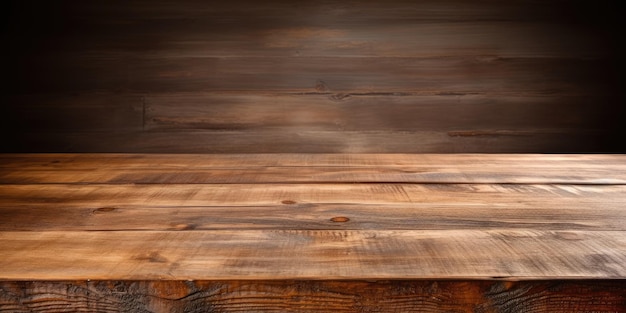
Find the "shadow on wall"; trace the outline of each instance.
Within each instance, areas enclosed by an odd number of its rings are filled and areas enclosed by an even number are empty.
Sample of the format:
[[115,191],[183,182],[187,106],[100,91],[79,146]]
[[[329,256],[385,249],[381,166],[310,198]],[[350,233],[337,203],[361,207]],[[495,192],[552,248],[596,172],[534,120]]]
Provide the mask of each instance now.
[[623,136],[626,112],[624,104],[624,40],[619,33],[622,15],[616,0],[597,3],[581,1],[470,1],[464,0],[388,1],[384,2],[358,0],[321,2],[236,0],[227,2],[179,1],[33,1],[6,1],[2,25],[4,83],[2,95],[2,152],[83,152],[276,153],[280,152],[375,153],[537,152],[541,153],[570,152],[603,153],[626,152]]

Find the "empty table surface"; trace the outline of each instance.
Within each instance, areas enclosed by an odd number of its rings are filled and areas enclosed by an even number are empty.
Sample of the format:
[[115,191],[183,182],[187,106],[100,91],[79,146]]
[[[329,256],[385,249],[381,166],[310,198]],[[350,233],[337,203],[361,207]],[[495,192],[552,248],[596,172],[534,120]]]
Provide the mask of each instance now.
[[[249,281],[312,281],[363,284],[378,281],[485,281],[605,280],[614,295],[626,290],[611,282],[626,279],[626,155],[616,155],[376,154],[248,154],[244,155],[134,154],[0,154],[0,281],[4,281],[5,294],[10,282],[39,281]],[[605,301],[621,307],[624,297]]]

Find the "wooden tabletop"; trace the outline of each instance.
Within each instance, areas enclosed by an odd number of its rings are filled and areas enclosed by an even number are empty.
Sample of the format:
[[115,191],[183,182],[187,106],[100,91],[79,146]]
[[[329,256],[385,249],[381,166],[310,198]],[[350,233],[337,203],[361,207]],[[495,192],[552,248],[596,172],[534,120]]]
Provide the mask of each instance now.
[[305,279],[315,280],[446,279],[626,279],[626,155],[520,155],[432,154],[412,155],[314,154],[213,155],[115,154],[4,154],[0,156],[0,281],[49,280],[264,280]]

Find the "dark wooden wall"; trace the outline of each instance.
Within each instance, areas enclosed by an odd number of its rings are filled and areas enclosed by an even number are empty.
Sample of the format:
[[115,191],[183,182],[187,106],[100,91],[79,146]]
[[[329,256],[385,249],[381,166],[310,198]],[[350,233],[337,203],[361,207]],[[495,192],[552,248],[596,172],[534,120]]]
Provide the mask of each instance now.
[[622,42],[618,23],[622,15],[616,1],[424,0],[259,1],[253,0],[206,1],[123,0],[105,1],[3,1],[2,50],[2,152],[185,152],[213,153],[296,152],[445,152],[620,152],[626,150],[620,133],[624,120]]

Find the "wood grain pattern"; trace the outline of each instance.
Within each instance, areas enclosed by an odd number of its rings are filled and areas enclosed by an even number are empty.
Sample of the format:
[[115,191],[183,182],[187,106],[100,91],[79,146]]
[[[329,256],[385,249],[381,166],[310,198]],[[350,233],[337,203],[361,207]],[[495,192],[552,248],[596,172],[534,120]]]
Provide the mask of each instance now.
[[[415,278],[430,272],[441,276],[455,269],[436,262],[458,258],[461,271],[444,277],[471,277],[481,269],[494,272],[482,278],[494,276],[537,278],[549,276],[552,245],[559,246],[571,264],[563,273],[564,277],[592,275],[598,270],[609,277],[621,277],[622,225],[625,192],[619,169],[624,166],[623,156],[613,155],[308,155],[63,155],[4,155],[2,164],[3,182],[0,199],[6,268],[17,266],[24,269],[25,263],[14,262],[11,251],[31,251],[33,257],[46,254],[37,249],[65,249],[54,245],[81,247],[78,251],[99,255],[106,251],[120,251],[117,258],[126,259],[135,248],[132,242],[147,242],[184,249],[184,242],[205,242],[210,247],[195,256],[193,251],[170,251],[167,258],[192,263],[170,279],[186,279],[202,273],[191,273],[195,259],[221,255],[220,241],[227,237],[233,245],[216,265],[216,272],[232,253],[243,253],[253,246],[268,245],[267,256],[254,252],[250,272],[258,270],[252,263],[272,257],[277,266],[270,266],[290,278],[326,277],[321,273],[305,274],[319,256],[305,254],[319,248],[314,243],[328,240],[347,252],[362,248],[363,254],[341,255],[343,273],[327,273],[331,277],[357,278],[380,272],[366,266],[378,266],[376,261],[362,265],[366,257],[380,258],[396,254],[407,261],[390,273]],[[462,247],[484,248],[506,241],[508,251],[522,259],[526,253],[514,250],[518,243],[528,247],[535,262],[521,262],[517,273],[502,261],[487,265],[488,261],[498,260],[501,249],[496,249],[468,262],[459,261],[469,256]],[[416,269],[421,262],[407,258],[422,242],[438,241],[437,246],[450,247],[449,256],[422,255],[433,268]],[[387,172],[420,168],[427,173],[442,174],[437,184],[416,176],[414,183],[391,181]],[[284,246],[304,257],[297,264],[309,264],[290,271],[274,249]],[[220,183],[225,178],[251,169],[257,170],[241,177],[249,183]],[[290,169],[296,178],[270,171],[268,182],[260,169],[268,166],[275,169]],[[11,173],[35,173],[26,181],[11,183]],[[312,173],[327,174],[335,169],[319,183],[306,182],[305,178]],[[53,280],[54,269],[45,266],[34,271]],[[120,273],[139,279],[150,273],[137,272]],[[369,247],[368,235],[385,241]],[[588,258],[608,260],[600,269]],[[131,245],[127,253],[117,243],[125,240]],[[104,265],[97,273],[113,280]],[[354,182],[353,177],[367,177],[367,184]],[[28,215],[40,216],[39,222],[29,223]],[[83,240],[102,243],[89,249]],[[40,246],[35,238],[42,238],[50,245]],[[207,279],[228,273],[208,273]],[[55,176],[66,183],[45,180]],[[91,230],[88,236],[78,235],[82,230]],[[536,253],[545,254],[546,260],[537,259]],[[279,273],[268,272],[266,277],[278,277]],[[581,179],[571,173],[582,167],[587,168],[576,173]],[[106,248],[107,242],[115,243],[115,248]],[[339,224],[336,216],[347,217]],[[66,279],[79,279],[83,273]],[[122,175],[112,180],[110,174]],[[249,274],[243,265],[239,270]],[[223,279],[238,279],[234,275]]]
[[230,154],[201,155],[195,154],[82,154],[78,157],[73,154],[0,154],[0,184],[59,183],[153,184],[158,183],[193,184],[213,184],[235,183],[240,184],[267,183],[441,183],[458,184],[462,183],[567,184],[623,184],[626,180],[626,163],[621,155],[580,155],[512,154],[506,155],[446,154],[256,154],[252,155]]
[[[608,92],[606,82],[602,79],[603,69],[612,66],[602,59],[555,59],[480,57],[451,57],[439,56],[424,58],[379,57],[373,59],[365,57],[349,58],[333,56],[313,57],[233,57],[215,58],[195,57],[168,59],[137,58],[131,59],[62,56],[43,57],[24,65],[23,72],[39,71],[45,74],[36,76],[16,77],[11,87],[21,93],[84,92],[106,90],[123,90],[142,93],[161,92],[253,91],[302,92],[331,91],[344,93],[355,92],[424,92],[428,94],[447,93],[528,93],[532,95],[557,93],[568,95],[590,95]],[[75,81],[58,80],[56,74],[62,71],[69,75],[83,79]],[[132,74],[124,75],[110,68],[124,68]],[[599,78],[590,81],[589,77]]]
[[[67,1],[55,6],[37,3],[56,14],[57,20],[25,6],[20,14],[44,19],[55,27],[44,30],[32,29],[32,35],[53,34],[62,42],[59,46],[49,43],[46,47],[54,51],[88,51],[92,55],[131,55],[142,52],[152,57],[211,56],[309,56],[314,55],[378,56],[483,55],[549,57],[576,56],[580,57],[601,56],[608,52],[603,39],[594,36],[598,31],[590,11],[593,7],[578,3],[559,1],[511,1],[504,3],[493,1],[423,1],[417,2],[396,0],[384,4],[367,1],[288,2],[282,1],[267,1],[262,5],[256,2],[239,0],[228,3],[206,3],[195,1],[173,4],[166,1],[152,1],[149,6],[143,1],[111,1],[106,4]],[[32,25],[18,19],[16,24],[30,30]],[[563,15],[564,8],[570,11],[570,15]],[[588,16],[578,16],[583,11]]]
[[205,312],[209,310],[213,312],[326,312],[330,311],[347,312],[508,312],[577,312],[593,311],[607,313],[624,311],[626,303],[623,281],[590,282],[586,281],[536,281],[514,282],[480,281],[350,281],[171,281],[167,282],[149,281],[62,281],[47,282],[44,288],[41,283],[25,282],[0,282],[0,311],[15,312],[64,312],[69,305],[77,312]]
[[[566,186],[554,187],[531,185],[427,185],[419,188],[404,184],[339,185],[335,184],[271,185],[184,185],[114,186],[98,184],[90,186],[68,185],[3,186],[0,214],[0,229],[10,231],[71,230],[193,230],[238,229],[496,229],[504,227],[514,229],[569,230],[625,230],[623,206],[625,191],[623,187],[578,187]],[[333,223],[332,218],[338,216],[349,217],[349,223]]]
[[[204,94],[200,93],[151,95],[145,98],[146,106],[145,129],[155,130],[176,129],[237,130],[280,129],[285,131],[322,130],[371,131],[377,130],[402,131],[429,131],[510,130],[522,133],[561,129],[565,131],[585,127],[601,129],[601,125],[593,125],[602,119],[602,113],[590,109],[588,105],[602,101],[599,97],[565,96],[529,96],[452,94],[448,95],[418,95],[407,93],[380,95],[364,93],[333,93],[329,90],[328,94],[290,95],[281,94],[265,95],[240,93],[232,94]],[[554,114],[559,114],[559,120],[554,120]]]
[[73,231],[1,232],[0,266],[3,270],[0,280],[79,280],[83,279],[106,280],[226,280],[249,279],[271,280],[312,279],[330,280],[337,279],[486,279],[494,278],[519,279],[581,279],[585,278],[624,279],[626,275],[626,231],[551,231],[503,229],[495,230],[251,230],[192,231],[188,232],[156,231],[101,231],[79,232]]
[[106,93],[97,93],[62,95],[54,94],[34,95],[4,96],[4,109],[12,119],[11,121],[13,130],[22,132],[33,131],[39,131],[43,132],[51,130],[72,131],[135,131],[143,129],[143,113],[144,107],[141,95],[114,94]]
[[[617,154],[335,154],[195,154],[120,154],[82,153],[78,154],[66,153],[13,153],[0,155],[0,168],[15,172],[44,169],[59,170],[61,174],[76,170],[118,169],[135,170],[153,169],[157,167],[161,170],[173,170],[198,169],[203,170],[265,167],[295,167],[300,168],[331,167],[362,168],[372,166],[381,169],[401,167],[406,168],[424,167],[445,171],[454,168],[458,168],[469,174],[480,170],[487,171],[494,168],[493,175],[507,175],[521,170],[535,177],[547,176],[554,180],[559,178],[554,174],[560,172],[584,171],[585,175],[579,178],[621,175],[620,170],[625,164],[623,155]],[[513,182],[509,178],[502,178],[499,182]]]
[[252,154],[226,155],[148,154],[4,154],[0,156],[0,312],[61,312],[65,311],[106,312],[270,312],[274,311],[319,312],[331,310],[351,312],[565,312],[578,311],[623,312],[626,308],[624,285],[626,274],[625,184],[623,175],[624,155],[526,155],[440,154],[411,155],[391,154]]
[[246,130],[231,131],[211,130],[137,131],[110,132],[106,131],[29,131],[7,140],[8,146],[0,146],[0,151],[35,153],[44,151],[58,153],[200,153],[324,153],[519,153],[586,153],[590,151],[600,151],[616,142],[611,139],[616,133],[603,130],[597,131],[588,129],[574,130],[556,129],[520,131],[476,130],[446,132],[438,131],[333,131],[320,130],[290,131],[269,129],[252,131]]
[[7,77],[2,94],[2,116],[17,127],[4,126],[2,152],[246,153],[366,153],[431,153],[435,152],[522,153],[624,152],[619,136],[623,123],[622,39],[616,27],[621,18],[613,1],[599,6],[577,1],[419,1],[393,0],[384,4],[367,1],[284,2],[239,0],[221,3],[187,0],[173,4],[167,1],[111,1],[106,4],[67,0],[52,4],[38,1],[11,1],[3,39],[8,47],[1,52]]

